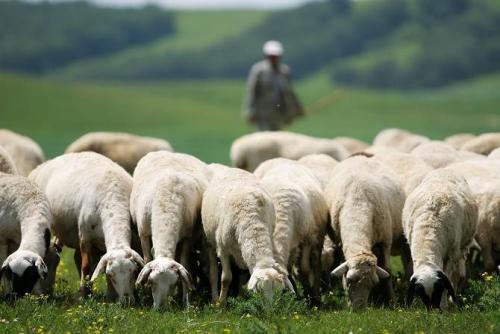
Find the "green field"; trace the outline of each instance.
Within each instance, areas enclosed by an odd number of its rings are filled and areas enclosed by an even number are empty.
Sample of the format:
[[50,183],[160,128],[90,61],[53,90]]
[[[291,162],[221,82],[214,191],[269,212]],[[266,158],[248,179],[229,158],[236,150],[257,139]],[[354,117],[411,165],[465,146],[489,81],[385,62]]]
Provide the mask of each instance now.
[[[41,144],[49,158],[60,154],[71,141],[86,132],[100,130],[127,131],[169,139],[177,151],[192,153],[206,161],[228,162],[229,147],[233,139],[253,130],[242,122],[240,115],[241,98],[244,91],[244,82],[234,81],[168,82],[96,84],[67,83],[8,74],[0,74],[0,125],[31,136]],[[197,304],[188,310],[177,308],[163,313],[152,311],[146,306],[126,310],[117,305],[106,304],[101,293],[94,300],[77,301],[77,277],[70,254],[66,253],[61,268],[55,296],[47,299],[26,298],[13,304],[0,302],[0,332],[5,333],[70,333],[179,332],[240,332],[273,333],[306,331],[329,333],[500,333],[500,313],[497,302],[495,307],[471,305],[463,311],[454,311],[447,313],[427,312],[419,306],[409,310],[397,305],[390,309],[372,309],[359,313],[351,313],[339,304],[338,298],[326,303],[326,309],[309,310],[297,303],[279,303],[275,309],[264,311],[253,303],[241,300],[226,308]],[[330,84],[324,74],[296,83],[298,92],[307,106],[336,90],[341,90],[340,98],[327,108],[298,121],[290,129],[327,138],[345,134],[370,141],[376,133],[385,127],[403,127],[434,138],[442,138],[453,133],[497,131],[500,125],[500,75],[493,75],[434,91],[405,92],[371,91],[336,87]],[[490,299],[500,300],[499,283],[497,278],[495,291]]]

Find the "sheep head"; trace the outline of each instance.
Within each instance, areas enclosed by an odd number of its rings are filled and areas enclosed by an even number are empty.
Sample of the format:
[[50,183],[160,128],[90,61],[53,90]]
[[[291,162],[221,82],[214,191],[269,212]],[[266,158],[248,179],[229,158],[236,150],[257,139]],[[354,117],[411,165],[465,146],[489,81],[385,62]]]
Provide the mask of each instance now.
[[410,306],[416,293],[428,309],[438,308],[439,309],[443,309],[447,308],[447,297],[448,293],[456,304],[460,306],[460,303],[456,296],[455,291],[449,279],[443,271],[437,266],[430,264],[424,264],[415,270],[414,274],[411,277],[407,300],[407,301]]
[[125,249],[117,249],[108,251],[100,260],[91,278],[91,282],[95,281],[100,273],[105,273],[108,280],[108,284],[111,283],[118,296],[119,301],[124,304],[134,302],[134,283],[137,275],[144,265],[144,261],[139,254],[130,248]]
[[248,283],[248,289],[254,292],[258,292],[263,294],[266,299],[270,301],[272,300],[275,292],[279,290],[288,289],[295,294],[293,287],[286,273],[280,273],[277,269],[273,268],[256,268],[252,273],[250,279]]
[[363,254],[343,263],[333,270],[331,275],[342,279],[344,289],[347,293],[349,306],[356,310],[367,307],[369,295],[373,287],[379,283],[380,279],[385,279],[389,277],[389,273],[377,265],[377,261],[376,257],[370,254]]
[[6,292],[12,294],[16,297],[21,297],[32,292],[35,285],[40,280],[44,280],[47,276],[48,270],[41,256],[31,251],[25,250],[18,250],[10,255],[4,262],[0,270],[0,279],[4,278]]
[[154,303],[153,308],[159,309],[166,305],[170,296],[174,293],[179,278],[183,286],[184,295],[183,298],[187,303],[188,298],[187,291],[193,289],[193,285],[191,277],[188,271],[180,264],[172,259],[164,258],[158,258],[146,264],[137,278],[136,285],[147,285],[151,287]]

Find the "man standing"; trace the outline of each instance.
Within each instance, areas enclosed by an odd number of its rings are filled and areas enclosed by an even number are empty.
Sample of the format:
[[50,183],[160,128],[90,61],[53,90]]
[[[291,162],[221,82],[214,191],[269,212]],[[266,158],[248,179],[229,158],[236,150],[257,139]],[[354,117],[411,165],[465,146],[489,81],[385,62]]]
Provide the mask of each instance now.
[[243,113],[247,121],[256,125],[259,131],[275,131],[280,130],[283,126],[292,122],[294,118],[298,117],[304,114],[303,109],[298,99],[292,89],[290,79],[290,71],[288,66],[280,63],[281,57],[283,53],[283,48],[280,42],[276,41],[267,41],[262,48],[266,59],[253,65],[248,78],[247,91]]

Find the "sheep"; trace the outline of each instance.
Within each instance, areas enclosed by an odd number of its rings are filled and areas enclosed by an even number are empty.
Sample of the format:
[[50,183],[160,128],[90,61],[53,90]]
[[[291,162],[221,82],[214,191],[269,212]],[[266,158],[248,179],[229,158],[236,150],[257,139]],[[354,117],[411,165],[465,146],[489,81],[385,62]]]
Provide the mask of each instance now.
[[422,180],[433,168],[426,163],[421,159],[411,154],[389,149],[390,150],[376,150],[373,159],[379,161],[393,169],[399,177],[400,182],[404,190],[406,195],[410,194],[416,186],[418,186]]
[[16,297],[21,297],[28,293],[40,294],[44,293],[40,284],[42,280],[46,279],[48,272],[44,259],[49,252],[50,245],[52,217],[48,201],[44,194],[39,190],[37,186],[22,176],[0,173],[0,261],[2,265],[0,271],[0,277],[3,281],[6,292]]
[[0,173],[13,174],[18,174],[17,169],[13,160],[10,156],[8,152],[0,146]]
[[[134,172],[131,199],[131,212],[133,221],[137,224],[143,252],[146,264],[139,275],[136,284],[144,284],[151,285],[155,309],[162,307],[175,288],[177,282],[180,278],[182,284],[184,302],[188,301],[187,291],[192,288],[193,283],[187,269],[188,259],[194,231],[197,222],[201,214],[201,201],[209,179],[208,166],[194,157],[184,154],[160,151],[150,153],[140,160]],[[154,261],[151,253],[154,248]],[[176,248],[180,249],[176,257]],[[180,258],[180,263],[176,262],[176,258]]]
[[334,169],[338,163],[338,161],[331,157],[325,154],[313,154],[302,157],[298,161],[299,163],[311,170],[320,182],[322,188],[324,191],[331,178]]
[[342,160],[349,156],[349,152],[339,143],[332,139],[324,139],[316,138],[300,134],[283,131],[277,131],[275,132],[260,132],[243,136],[235,140],[231,147],[230,158],[234,167],[240,168],[252,172],[256,169],[261,162],[274,158],[281,157],[296,160],[308,154],[323,153],[331,156],[337,160]]
[[341,243],[346,261],[332,271],[332,276],[342,278],[344,288],[348,294],[350,306],[355,309],[363,308],[367,305],[369,293],[376,284],[383,278],[387,300],[393,297],[392,285],[389,279],[389,262],[392,244],[402,238],[402,231],[401,216],[405,195],[393,171],[381,163],[365,156],[355,156],[339,163],[327,188],[326,194],[330,209],[331,225],[337,241]]
[[335,137],[334,140],[338,142],[340,144],[344,146],[351,155],[354,154],[362,152],[370,146],[369,144],[363,141],[354,138],[348,137]]
[[444,141],[448,144],[452,146],[456,149],[458,150],[468,141],[475,138],[476,136],[472,134],[468,133],[461,133],[453,135],[452,135],[446,138],[445,139]]
[[[109,300],[119,299],[120,303],[134,302],[134,284],[137,273],[145,265],[140,255],[130,247],[132,235],[129,206],[132,178],[123,168],[102,155],[91,152],[64,154],[47,162],[35,169],[29,176],[45,193],[49,201],[54,218],[53,231],[60,244],[76,249],[75,259],[79,260],[81,276],[80,292],[84,297],[90,293],[90,284],[102,273],[106,273]],[[87,279],[94,265],[95,269],[87,285]],[[100,254],[104,254],[95,266]]]
[[463,150],[473,152],[478,154],[487,155],[500,146],[500,133],[485,133],[478,136],[464,143],[461,148]]
[[434,308],[447,309],[447,299],[448,293],[456,304],[461,304],[456,296],[459,286],[460,279],[465,279],[465,260],[469,246],[473,242],[478,216],[478,208],[465,178],[452,170],[438,169],[428,174],[422,182],[407,198],[403,212],[403,220],[404,232],[411,248],[414,273],[411,279],[408,294],[408,302],[411,306],[414,295],[418,294],[428,309]]
[[413,150],[412,150],[411,154],[421,159],[434,168],[442,168],[453,163],[468,160],[484,159],[484,156],[470,152],[457,150],[450,145],[439,141],[431,141],[420,145]]
[[500,242],[500,164],[492,159],[486,159],[484,160],[468,161],[450,165],[446,168],[456,172],[464,176],[467,181],[478,206],[478,222],[475,239],[481,250],[484,263],[484,269],[488,272],[494,272],[500,262],[500,250],[498,246]]
[[[314,175],[311,170],[295,161],[281,158],[266,161],[257,168],[254,173],[260,180],[262,185],[272,197],[275,211],[275,225],[273,235],[276,259],[279,265],[291,271],[294,254],[299,254],[300,277],[306,292],[312,299],[313,304],[320,304],[321,262],[321,253],[325,236],[328,219],[328,207],[319,181]],[[266,165],[273,166],[268,169]],[[311,278],[313,283],[311,288]]]
[[489,159],[498,159],[496,160],[500,159],[500,148],[497,148],[491,152],[488,156]]
[[6,129],[0,129],[0,144],[10,156],[12,159],[19,175],[27,176],[34,168],[45,161],[43,152],[39,145],[30,138]]
[[256,176],[246,171],[217,164],[208,165],[213,173],[212,178],[204,194],[202,202],[202,223],[209,247],[208,251],[210,267],[210,281],[213,301],[217,301],[217,294],[218,286],[216,253],[219,257],[222,265],[221,286],[219,301],[225,302],[232,278],[230,256],[239,268],[249,270],[251,275],[247,288],[252,291],[260,292],[269,300],[273,298],[274,291],[285,287],[293,291],[293,287],[288,278],[288,274],[285,268],[281,267],[274,258],[274,250],[272,239],[275,218],[272,198],[259,182]]
[[414,134],[406,130],[393,128],[389,128],[381,131],[378,135],[374,138],[373,145],[378,146],[386,146],[394,148],[400,151],[408,153],[416,147],[421,144],[430,141],[426,137]]
[[158,151],[167,151],[172,152],[173,150],[170,144],[165,140],[157,138],[139,136],[127,133],[113,132],[90,132],[80,137],[67,147],[64,153],[74,153],[87,151],[91,151],[102,154],[120,165],[128,172],[132,174],[139,160],[149,152]]

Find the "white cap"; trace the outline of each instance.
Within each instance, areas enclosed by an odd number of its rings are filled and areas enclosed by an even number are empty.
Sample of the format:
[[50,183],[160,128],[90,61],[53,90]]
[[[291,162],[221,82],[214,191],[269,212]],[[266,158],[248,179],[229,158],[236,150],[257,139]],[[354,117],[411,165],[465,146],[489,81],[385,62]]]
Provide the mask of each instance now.
[[263,47],[263,53],[267,56],[281,56],[283,53],[283,47],[281,43],[277,41],[273,40],[266,42]]

